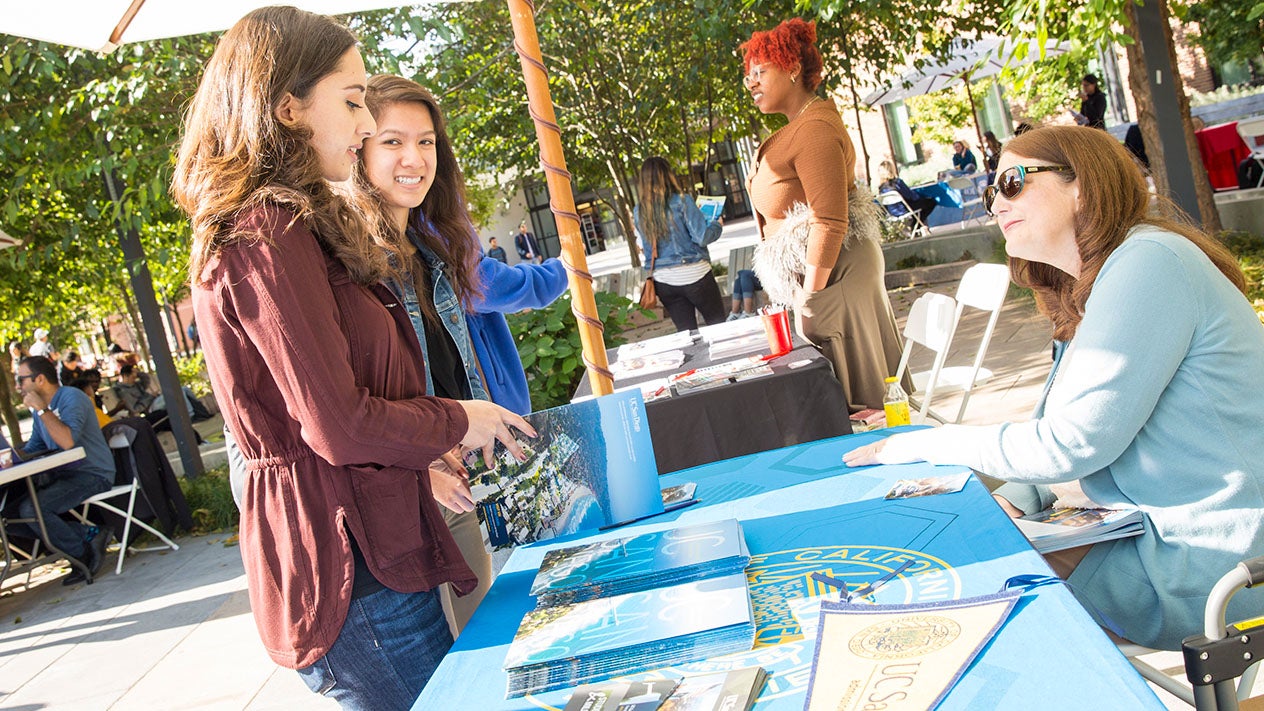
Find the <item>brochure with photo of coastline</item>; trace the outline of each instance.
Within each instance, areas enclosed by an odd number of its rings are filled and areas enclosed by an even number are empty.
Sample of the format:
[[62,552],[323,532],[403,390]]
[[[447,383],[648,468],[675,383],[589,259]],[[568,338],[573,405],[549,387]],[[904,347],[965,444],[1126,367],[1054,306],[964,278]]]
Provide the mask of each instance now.
[[1048,509],[1013,520],[1015,524],[1036,550],[1042,554],[1114,539],[1140,535],[1144,532],[1142,511],[1136,510],[1059,508],[1061,509]]
[[719,521],[686,526],[633,536],[607,539],[551,551],[545,555],[530,591],[541,607],[650,589],[669,583],[681,583],[740,572],[749,565],[750,557],[740,523],[734,518]]
[[527,459],[518,463],[501,444],[497,443],[495,468],[486,467],[480,451],[471,452],[466,459],[476,509],[489,551],[565,535],[663,511],[658,475],[641,393],[635,389],[529,414],[526,418],[539,434],[536,438],[518,438]]
[[755,628],[746,574],[735,574],[621,595],[534,609],[524,617],[507,652],[504,668],[508,676],[507,697],[511,698],[709,658],[719,655],[751,650]]

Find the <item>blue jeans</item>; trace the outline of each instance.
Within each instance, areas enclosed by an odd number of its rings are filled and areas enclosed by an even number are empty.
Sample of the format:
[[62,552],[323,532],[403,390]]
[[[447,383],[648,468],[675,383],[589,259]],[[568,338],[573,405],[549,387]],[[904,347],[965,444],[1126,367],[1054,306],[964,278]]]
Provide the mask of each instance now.
[[[64,553],[82,560],[85,552],[86,527],[80,523],[63,520],[60,515],[79,505],[84,499],[107,490],[111,486],[103,477],[87,472],[53,469],[48,472],[52,480],[46,485],[37,487],[39,505],[45,524],[49,543]],[[18,517],[35,519],[35,506],[28,494],[21,498],[17,504]],[[27,524],[13,524],[12,529],[16,534],[39,539],[40,535],[38,522]]]
[[297,671],[310,690],[336,700],[344,711],[407,709],[411,707],[453,642],[442,609],[437,590],[420,593],[402,593],[385,589],[352,601],[340,634],[329,651],[316,663]]
[[747,298],[753,298],[758,290],[762,288],[753,270],[744,269],[738,271],[733,280],[733,285],[731,291],[732,299],[736,301]]

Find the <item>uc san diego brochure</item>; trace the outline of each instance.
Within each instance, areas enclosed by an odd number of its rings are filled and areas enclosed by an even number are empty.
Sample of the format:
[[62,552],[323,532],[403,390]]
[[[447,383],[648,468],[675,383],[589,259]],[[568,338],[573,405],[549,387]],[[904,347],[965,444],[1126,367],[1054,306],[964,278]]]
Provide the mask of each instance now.
[[525,416],[538,433],[536,439],[518,438],[528,459],[519,463],[498,443],[496,468],[490,470],[476,451],[467,461],[473,497],[488,548],[493,550],[574,533],[664,511],[659,482],[642,396],[635,389],[537,412]]

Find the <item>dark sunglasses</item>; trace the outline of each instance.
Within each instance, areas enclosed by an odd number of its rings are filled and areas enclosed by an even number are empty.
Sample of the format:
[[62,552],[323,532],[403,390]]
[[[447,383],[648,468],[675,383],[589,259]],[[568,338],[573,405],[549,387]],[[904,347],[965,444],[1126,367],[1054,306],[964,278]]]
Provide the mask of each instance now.
[[986,187],[983,194],[984,206],[988,214],[992,214],[992,206],[998,193],[1011,200],[1017,197],[1024,188],[1026,175],[1042,172],[1072,172],[1072,168],[1068,166],[1011,166],[996,177],[995,183]]

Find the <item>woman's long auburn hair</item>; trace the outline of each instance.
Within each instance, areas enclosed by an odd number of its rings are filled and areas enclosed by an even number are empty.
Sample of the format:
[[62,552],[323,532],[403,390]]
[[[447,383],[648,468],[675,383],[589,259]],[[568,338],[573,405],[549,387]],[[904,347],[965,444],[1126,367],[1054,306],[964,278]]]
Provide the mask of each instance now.
[[644,161],[637,178],[637,187],[639,202],[636,225],[649,244],[656,243],[669,236],[671,228],[669,201],[672,196],[683,193],[668,161],[660,156],[652,156]]
[[1169,201],[1160,198],[1153,208],[1145,180],[1136,161],[1118,141],[1100,129],[1076,126],[1053,126],[1028,131],[1006,143],[1003,153],[1071,167],[1072,173],[1049,173],[1064,181],[1079,181],[1079,201],[1075,216],[1075,238],[1082,264],[1078,279],[1048,264],[1010,257],[1008,261],[1013,282],[1034,290],[1039,310],[1054,324],[1054,339],[1069,340],[1075,333],[1099,271],[1111,254],[1122,244],[1131,229],[1143,223],[1179,234],[1193,242],[1238,289],[1245,292],[1245,281],[1237,261],[1225,247],[1191,224],[1188,217]]
[[171,188],[174,199],[189,217],[192,233],[190,280],[196,285],[208,281],[207,266],[222,249],[239,241],[266,239],[266,235],[237,233],[233,226],[240,213],[271,204],[292,210],[313,232],[323,248],[345,265],[353,279],[362,284],[373,284],[390,270],[386,257],[371,241],[368,221],[331,188],[322,173],[319,156],[311,143],[313,132],[306,126],[287,127],[276,119],[275,110],[287,94],[303,101],[319,81],[333,72],[344,55],[355,47],[357,41],[348,29],[326,17],[287,6],[260,8],[247,14],[221,37],[185,116],[184,136],[178,150]]
[[[431,186],[420,206],[409,213],[409,227],[419,236],[422,243],[445,263],[447,275],[460,302],[468,311],[481,291],[476,274],[481,256],[474,227],[468,211],[464,180],[447,132],[443,113],[435,96],[415,81],[392,75],[375,75],[369,79],[366,95],[366,106],[376,119],[389,106],[400,104],[418,104],[428,111],[434,126],[437,165],[432,166]],[[406,235],[397,228],[380,196],[380,192],[369,181],[362,162],[358,162],[353,173],[353,181],[362,210],[371,216],[374,224],[373,239],[395,259],[414,254],[415,249]],[[421,298],[421,306],[425,317],[438,320],[432,302]],[[406,258],[399,264],[408,265]]]

